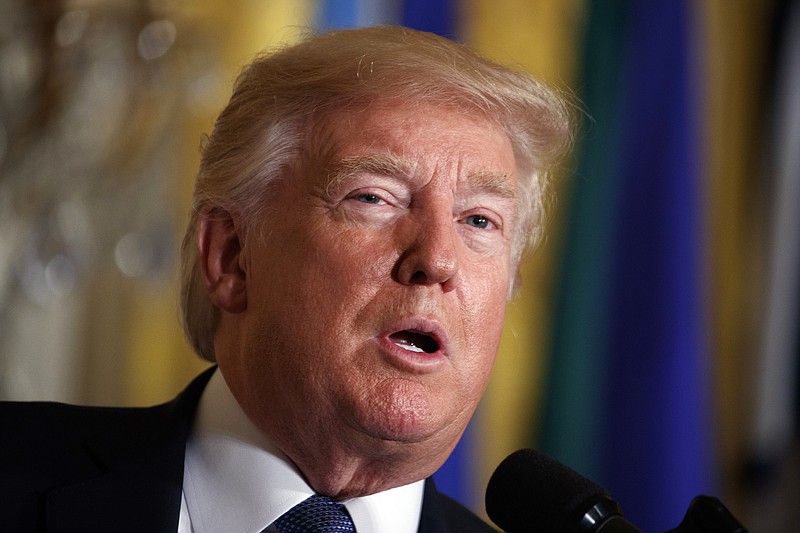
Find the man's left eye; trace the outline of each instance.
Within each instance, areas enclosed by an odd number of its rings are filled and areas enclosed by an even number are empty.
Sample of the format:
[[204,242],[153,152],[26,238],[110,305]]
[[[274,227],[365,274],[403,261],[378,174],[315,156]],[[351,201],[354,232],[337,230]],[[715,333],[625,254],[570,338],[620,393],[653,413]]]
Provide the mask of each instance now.
[[491,223],[489,219],[481,215],[471,215],[466,217],[465,221],[467,224],[480,229],[485,229],[489,227]]
[[358,201],[365,203],[372,204],[379,204],[383,201],[379,196],[372,194],[366,193],[362,193],[357,196]]

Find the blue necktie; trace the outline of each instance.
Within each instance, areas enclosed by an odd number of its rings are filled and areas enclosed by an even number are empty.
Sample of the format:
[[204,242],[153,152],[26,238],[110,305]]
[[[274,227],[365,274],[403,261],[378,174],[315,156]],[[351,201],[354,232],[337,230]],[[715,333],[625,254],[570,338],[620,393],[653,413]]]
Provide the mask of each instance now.
[[344,505],[324,496],[314,495],[292,508],[276,520],[275,524],[279,533],[355,533],[355,527]]

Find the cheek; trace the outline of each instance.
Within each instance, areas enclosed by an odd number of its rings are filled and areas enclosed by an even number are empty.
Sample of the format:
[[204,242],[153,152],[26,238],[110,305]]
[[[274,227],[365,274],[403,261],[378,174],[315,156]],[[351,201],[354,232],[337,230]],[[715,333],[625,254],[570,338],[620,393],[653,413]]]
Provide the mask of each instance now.
[[469,373],[476,382],[485,384],[493,367],[503,328],[504,317],[507,303],[506,294],[507,282],[504,276],[497,279],[488,279],[470,284],[470,293],[463,295],[461,311],[467,343],[467,351],[472,356],[469,361]]
[[342,280],[383,279],[391,271],[399,255],[394,244],[395,239],[392,231],[367,230],[329,222],[326,226],[318,225],[303,245],[302,250],[303,256],[298,264],[313,265],[319,270],[319,275],[325,277],[335,277]]
[[465,281],[459,286],[459,299],[461,303],[461,313],[465,321],[470,334],[482,338],[499,340],[502,328],[510,281],[505,264],[491,264],[478,268],[471,268],[465,275]]

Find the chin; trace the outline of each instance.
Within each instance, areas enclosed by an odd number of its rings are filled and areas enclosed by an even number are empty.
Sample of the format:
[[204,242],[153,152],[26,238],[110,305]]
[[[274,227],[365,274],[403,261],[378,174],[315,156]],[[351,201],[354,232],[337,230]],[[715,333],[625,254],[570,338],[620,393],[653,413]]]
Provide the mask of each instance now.
[[433,396],[419,384],[401,386],[385,386],[367,407],[366,415],[362,419],[362,426],[365,432],[381,440],[403,444],[411,444],[431,442],[439,443],[458,440],[466,424],[458,424],[458,414],[453,411],[454,401],[446,401],[443,397]]

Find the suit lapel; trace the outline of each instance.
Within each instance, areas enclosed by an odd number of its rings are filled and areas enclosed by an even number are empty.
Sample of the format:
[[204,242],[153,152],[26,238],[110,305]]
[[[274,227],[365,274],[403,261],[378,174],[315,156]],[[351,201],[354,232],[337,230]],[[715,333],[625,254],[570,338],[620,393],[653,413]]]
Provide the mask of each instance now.
[[436,488],[432,478],[429,478],[425,481],[422,510],[420,520],[419,533],[449,533],[452,531],[448,524],[441,502],[442,496]]
[[86,456],[78,482],[49,492],[45,501],[45,515],[46,531],[53,533],[77,531],[122,531],[173,532],[177,530],[182,490],[185,447],[199,398],[214,370],[210,369],[193,381],[175,401],[155,407],[139,409],[120,409],[115,424],[83,442]]
[[[64,533],[78,531],[152,532],[177,532],[182,493],[185,447],[200,396],[215,369],[210,369],[191,383],[187,389],[172,402],[151,408],[121,409],[106,409],[101,416],[104,420],[113,419],[113,425],[102,424],[102,429],[83,441],[84,456],[71,462],[70,477],[75,482],[47,492],[44,503],[45,532]],[[419,533],[464,533],[468,531],[493,531],[453,501],[438,492],[432,480],[428,479],[425,484]]]
[[432,479],[428,478],[425,483],[422,511],[418,533],[496,533],[494,529],[480,519],[458,503],[445,495],[438,492]]

